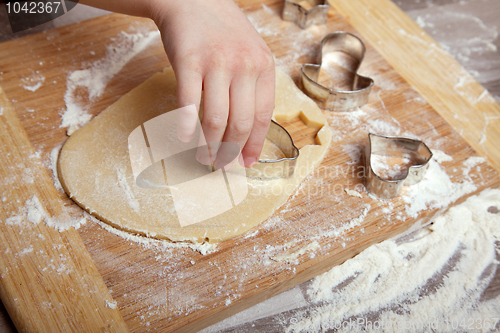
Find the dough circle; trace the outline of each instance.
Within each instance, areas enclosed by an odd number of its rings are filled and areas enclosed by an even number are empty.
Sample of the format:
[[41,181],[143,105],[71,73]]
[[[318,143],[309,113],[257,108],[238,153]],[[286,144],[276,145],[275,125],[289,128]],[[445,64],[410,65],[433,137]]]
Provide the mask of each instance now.
[[277,121],[288,121],[299,116],[306,125],[320,128],[316,138],[317,145],[308,145],[301,148],[294,176],[289,178],[266,181],[248,179],[249,190],[246,198],[234,208],[205,221],[187,226],[181,227],[176,216],[173,201],[168,189],[144,189],[135,184],[128,152],[128,136],[138,126],[150,119],[176,108],[176,79],[170,67],[163,72],[156,74],[139,86],[120,98],[84,127],[72,134],[63,147],[59,155],[58,168],[61,182],[67,194],[78,204],[88,212],[102,221],[122,230],[151,237],[173,241],[205,242],[216,243],[241,235],[272,215],[275,210],[284,204],[300,183],[322,160],[331,140],[331,132],[321,111],[316,104],[298,89],[291,78],[280,70],[276,70],[276,104],[273,116]]

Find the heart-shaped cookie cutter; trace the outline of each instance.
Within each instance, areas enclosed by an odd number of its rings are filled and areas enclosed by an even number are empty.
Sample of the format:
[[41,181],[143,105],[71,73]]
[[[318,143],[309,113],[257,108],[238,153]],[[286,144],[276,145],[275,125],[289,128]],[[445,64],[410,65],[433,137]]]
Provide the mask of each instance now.
[[287,21],[295,22],[300,28],[304,29],[312,25],[318,25],[326,23],[328,11],[330,6],[327,0],[285,0],[282,14],[282,18]]
[[[387,136],[370,133],[368,149],[366,151],[366,164],[367,172],[366,185],[367,191],[381,199],[392,199],[399,195],[403,185],[412,185],[421,181],[424,177],[433,154],[426,144],[419,140],[401,137]],[[385,179],[380,176],[374,171],[372,161],[373,155],[393,156],[400,158],[407,158],[416,164],[410,166],[396,179]]]
[[[333,111],[346,111],[355,109],[362,106],[368,102],[370,92],[374,82],[371,78],[365,77],[357,74],[357,71],[364,57],[365,51],[365,47],[362,41],[357,37],[347,32],[339,31],[328,34],[321,42],[321,51],[319,64],[304,64],[301,69],[303,87],[308,95],[314,99],[321,108]],[[353,71],[354,78],[351,90],[337,90],[326,87],[318,82],[319,75],[323,58],[328,54],[334,52],[342,52],[352,57],[357,62]]]
[[299,154],[299,150],[294,144],[293,140],[289,133],[284,128],[274,121],[271,122],[266,138],[278,147],[283,153],[285,157],[273,160],[259,160],[255,165],[250,168],[246,169],[246,173],[247,177],[265,180],[269,180],[279,178],[286,178],[291,177],[294,173],[295,167]]

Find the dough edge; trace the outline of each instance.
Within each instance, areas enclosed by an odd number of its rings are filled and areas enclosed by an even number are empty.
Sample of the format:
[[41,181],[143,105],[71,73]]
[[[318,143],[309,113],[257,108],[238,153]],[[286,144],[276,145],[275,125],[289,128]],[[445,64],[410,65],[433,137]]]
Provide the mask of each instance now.
[[[61,183],[66,193],[83,209],[100,220],[118,229],[134,234],[176,242],[184,242],[201,243],[205,242],[216,243],[233,238],[246,233],[260,224],[273,215],[276,210],[280,208],[297,189],[301,182],[305,178],[321,163],[330,144],[332,135],[326,119],[314,101],[309,98],[298,88],[290,77],[278,69],[276,71],[276,80],[277,84],[276,93],[276,106],[272,117],[278,121],[288,121],[298,116],[309,126],[320,128],[315,138],[317,145],[308,145],[300,149],[300,154],[296,168],[302,171],[287,179],[281,179],[270,181],[249,180],[251,187],[258,188],[268,194],[264,197],[255,199],[255,205],[259,205],[259,201],[269,202],[263,212],[256,212],[254,216],[243,216],[239,227],[233,227],[234,221],[230,221],[231,226],[222,224],[217,227],[225,231],[217,231],[210,227],[205,227],[205,232],[192,232],[193,227],[197,229],[203,229],[204,222],[182,228],[181,232],[173,233],[167,231],[155,230],[132,223],[122,222],[107,211],[103,211],[93,205],[93,201],[84,195],[80,194],[81,188],[78,181],[72,181],[67,175],[72,167],[71,159],[72,155],[67,152],[85,145],[85,138],[91,133],[92,125],[102,120],[107,114],[120,107],[120,102],[148,88],[151,83],[160,78],[165,79],[171,83],[173,74],[172,68],[167,68],[161,73],[157,73],[140,85],[133,89],[103,111],[88,124],[76,132],[67,140],[60,153],[57,166]],[[291,184],[293,186],[282,186],[285,190],[279,195],[269,199],[268,195],[272,185],[278,183],[285,185]],[[286,104],[289,99],[295,99],[292,104],[293,108]],[[130,164],[127,153],[127,159],[126,163]],[[127,179],[130,180],[131,175],[127,175]],[[236,210],[242,203],[232,210]]]

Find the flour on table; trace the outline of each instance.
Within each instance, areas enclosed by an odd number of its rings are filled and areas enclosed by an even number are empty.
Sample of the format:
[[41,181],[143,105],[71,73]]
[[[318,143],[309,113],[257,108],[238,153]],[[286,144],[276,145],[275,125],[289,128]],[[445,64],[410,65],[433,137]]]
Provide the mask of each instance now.
[[[355,257],[315,278],[309,286],[307,293],[313,311],[299,311],[294,321],[286,324],[286,332],[325,332],[333,329],[337,332],[382,331],[440,332],[457,331],[473,323],[474,331],[488,332],[494,328],[494,320],[500,312],[499,295],[488,300],[481,297],[497,272],[498,266],[496,243],[500,237],[500,215],[490,212],[492,207],[500,207],[500,189],[486,189],[479,195],[471,197],[464,203],[452,208],[445,214],[435,219],[433,224],[414,234],[412,239],[402,243],[397,239],[390,239],[370,247]],[[484,325],[488,317],[490,321],[488,329]],[[476,323],[481,323],[481,329]]]
[[74,71],[68,74],[66,85],[67,89],[64,98],[66,109],[62,116],[62,122],[60,127],[69,127],[68,132],[69,136],[76,130],[88,122],[93,117],[86,112],[89,105],[82,105],[79,101],[77,95],[81,93],[83,89],[87,91],[89,103],[101,96],[108,82],[137,54],[146,48],[150,42],[159,37],[160,32],[156,30],[145,33],[141,33],[129,34],[122,31],[117,37],[112,39],[112,43],[106,47],[107,51],[106,57],[95,62],[88,69],[78,70]]
[[[453,74],[453,69],[448,72],[456,76],[457,80],[455,88],[458,93],[469,100],[473,104],[481,101],[489,103],[500,101],[500,95],[492,96],[485,90],[480,96],[470,91],[468,85],[476,82],[471,78],[471,74],[480,83],[484,84],[490,82],[492,75],[500,67],[500,60],[496,53],[497,51],[498,27],[493,24],[487,24],[480,18],[487,14],[478,12],[474,0],[467,3],[459,4],[451,4],[437,8],[431,13],[421,10],[415,10],[408,13],[417,23],[421,27],[438,42],[445,51],[451,55],[463,66],[468,69],[468,73],[464,71]],[[498,1],[486,0],[491,13],[496,13],[500,8]],[[458,28],[461,32],[458,36],[456,32]],[[429,52],[438,51],[429,49]]]

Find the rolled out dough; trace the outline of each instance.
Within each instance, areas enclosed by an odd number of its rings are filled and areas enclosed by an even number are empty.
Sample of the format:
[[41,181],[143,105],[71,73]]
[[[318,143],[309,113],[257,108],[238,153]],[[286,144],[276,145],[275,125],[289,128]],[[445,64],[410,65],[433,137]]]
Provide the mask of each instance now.
[[61,182],[67,194],[85,210],[101,220],[119,229],[152,237],[174,241],[206,242],[215,243],[232,238],[246,232],[271,216],[276,209],[283,205],[299,184],[322,160],[331,140],[331,132],[321,111],[316,104],[299,90],[289,76],[279,70],[276,71],[276,104],[273,116],[277,121],[287,121],[299,116],[309,126],[320,128],[316,138],[317,145],[308,145],[301,148],[294,176],[290,178],[264,181],[248,178],[249,191],[247,197],[236,207],[219,215],[196,224],[181,227],[176,216],[172,198],[168,189],[147,189],[136,186],[132,172],[127,145],[129,133],[148,120],[166,112],[177,108],[176,99],[176,83],[173,71],[168,67],[163,73],[156,74],[145,82],[122,97],[88,124],[74,133],[66,142],[60,153],[58,168]]

